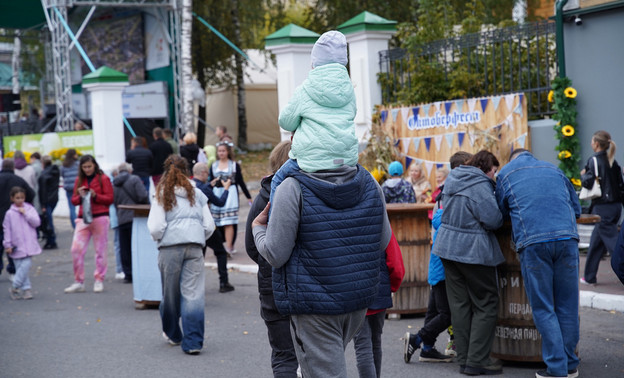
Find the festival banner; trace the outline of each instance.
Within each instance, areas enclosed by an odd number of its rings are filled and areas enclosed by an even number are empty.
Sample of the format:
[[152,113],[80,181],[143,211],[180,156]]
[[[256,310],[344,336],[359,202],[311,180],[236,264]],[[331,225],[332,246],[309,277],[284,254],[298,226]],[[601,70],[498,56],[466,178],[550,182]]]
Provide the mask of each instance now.
[[[392,117],[383,117],[382,127],[392,136],[397,147],[405,162],[422,165],[431,183],[435,187],[435,174],[437,167],[448,167],[450,156],[460,150],[474,153],[484,149],[493,152],[502,164],[506,163],[511,152],[518,148],[530,148],[530,138],[528,131],[527,98],[521,93],[489,97],[451,100],[400,108],[383,108],[379,111],[392,114]],[[419,148],[421,140],[425,142],[425,148]],[[401,116],[397,117],[398,112]]]
[[12,157],[15,150],[20,150],[28,156],[32,153],[38,152],[42,155],[50,155],[56,161],[62,160],[64,155],[68,149],[72,148],[80,152],[81,155],[88,154],[94,154],[93,139],[93,130],[81,130],[83,131],[58,132],[39,134],[29,134],[13,136],[7,136],[3,138],[3,147],[4,157]]

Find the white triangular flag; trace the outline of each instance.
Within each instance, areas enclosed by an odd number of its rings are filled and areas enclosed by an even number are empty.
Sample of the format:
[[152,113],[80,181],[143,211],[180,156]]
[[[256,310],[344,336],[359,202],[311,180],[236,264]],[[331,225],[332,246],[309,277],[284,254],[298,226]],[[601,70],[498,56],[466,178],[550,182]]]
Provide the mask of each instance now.
[[433,166],[433,162],[429,161],[425,161],[426,176],[429,176],[431,174]]
[[410,108],[404,107],[400,109],[402,117],[403,123],[406,127],[407,125],[407,118]]
[[400,138],[401,140],[403,154],[406,155],[408,151],[409,147],[410,139],[412,138]]
[[473,98],[469,99],[467,101],[469,107],[469,111],[472,112],[474,111],[474,108],[477,101],[477,99]]
[[476,139],[476,134],[472,132],[468,132],[469,139],[471,146],[474,146],[474,143]]
[[515,97],[515,95],[513,94],[509,94],[504,96],[505,100],[508,110],[512,110],[513,105]]
[[397,108],[395,108],[391,110],[392,120],[393,118],[393,123],[396,123],[397,113],[398,115],[399,109]]
[[435,135],[434,138],[436,145],[436,147],[437,151],[441,151],[440,150],[442,139],[444,135],[440,134],[441,135]]
[[519,144],[521,148],[525,148],[526,136],[528,135],[526,134],[527,133],[523,134],[517,139]]

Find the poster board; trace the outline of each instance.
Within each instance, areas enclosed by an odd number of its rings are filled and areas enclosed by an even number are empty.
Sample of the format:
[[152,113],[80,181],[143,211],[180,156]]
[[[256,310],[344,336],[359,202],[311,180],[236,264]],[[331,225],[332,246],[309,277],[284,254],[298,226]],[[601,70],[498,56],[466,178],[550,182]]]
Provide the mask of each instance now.
[[382,126],[387,133],[393,137],[395,145],[403,160],[406,172],[412,163],[421,164],[423,171],[433,187],[437,187],[435,176],[436,170],[446,166],[450,171],[449,159],[455,152],[464,151],[475,153],[485,148],[496,155],[502,166],[506,163],[511,152],[517,148],[531,149],[528,134],[528,114],[526,97],[522,92],[505,95],[443,101],[409,107],[393,108],[380,108],[380,115]]
[[3,137],[3,148],[4,156],[14,151],[19,150],[27,154],[38,152],[42,155],[50,155],[56,161],[62,160],[67,149],[72,148],[77,150],[82,154],[94,154],[93,139],[93,130],[83,130],[81,131],[58,132],[39,134],[31,134]]

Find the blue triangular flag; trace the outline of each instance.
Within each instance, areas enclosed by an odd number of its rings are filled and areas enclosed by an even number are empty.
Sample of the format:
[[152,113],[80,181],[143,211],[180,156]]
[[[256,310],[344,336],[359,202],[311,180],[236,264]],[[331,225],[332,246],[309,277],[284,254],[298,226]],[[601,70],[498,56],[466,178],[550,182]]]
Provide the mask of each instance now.
[[445,103],[445,109],[447,116],[449,113],[450,109],[453,104],[453,102],[449,101]]
[[419,107],[415,107],[413,108],[412,109],[413,116],[416,120],[418,119],[419,111]]
[[400,139],[396,139],[394,142],[394,146],[397,147],[398,147],[399,143],[400,143]]
[[391,110],[391,112],[392,118],[394,123],[396,123],[396,119],[399,111],[401,109],[397,108],[395,108]]
[[443,168],[444,166],[444,164],[442,163],[436,163],[436,168],[439,169]]
[[460,147],[462,147],[464,138],[465,137],[465,133],[464,132],[461,132],[457,133],[458,140],[459,146]]
[[525,143],[527,134],[523,134],[517,139],[519,144],[521,148],[523,148],[525,147]]
[[487,98],[483,99],[480,100],[480,101],[482,109],[482,112],[485,113],[489,99]]
[[495,96],[497,97],[492,97],[492,102],[494,103],[495,111],[497,110],[500,102],[502,98],[501,96]]
[[455,100],[456,108],[458,112],[462,112],[464,101],[463,99],[458,99],[460,100]]
[[381,118],[382,124],[384,124],[387,118],[388,114],[387,110],[382,110],[380,116],[381,114]]
[[407,170],[410,166],[410,163],[411,165],[413,159],[408,156],[406,156],[405,159],[405,166]]
[[413,138],[413,143],[415,151],[415,153],[417,153],[419,149],[420,143],[421,138],[420,137],[417,137]]
[[429,137],[425,137],[424,139],[427,151],[429,151],[430,150],[431,140],[433,138]]
[[426,104],[421,106],[423,110],[425,118],[429,116],[429,112],[431,104]]
[[446,133],[445,136],[447,143],[449,147],[450,150],[452,147],[454,133]]

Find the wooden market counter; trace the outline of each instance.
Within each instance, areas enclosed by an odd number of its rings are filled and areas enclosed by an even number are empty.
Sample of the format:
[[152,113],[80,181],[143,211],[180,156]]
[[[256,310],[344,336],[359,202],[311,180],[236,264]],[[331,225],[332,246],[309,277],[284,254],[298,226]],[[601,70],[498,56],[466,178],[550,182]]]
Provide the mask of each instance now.
[[133,285],[133,296],[137,309],[158,305],[162,299],[162,290],[161,277],[158,265],[158,251],[156,243],[152,240],[147,227],[147,218],[149,214],[150,204],[139,204],[137,205],[119,205],[120,208],[134,210],[134,215],[132,227],[132,263]]
[[[533,323],[532,312],[524,287],[519,260],[512,243],[511,223],[507,222],[495,233],[506,261],[498,266],[499,286],[499,306],[497,323],[492,351],[493,356],[504,360],[527,361],[542,361],[541,350],[541,336]],[[431,228],[427,212],[433,208],[433,204],[387,204],[387,211],[391,226],[401,249],[406,273],[400,288],[393,296],[393,307],[386,312],[390,314],[411,314],[426,313],[430,288],[427,281],[431,244]],[[594,224],[600,222],[600,216],[584,214],[577,220],[577,224]]]

